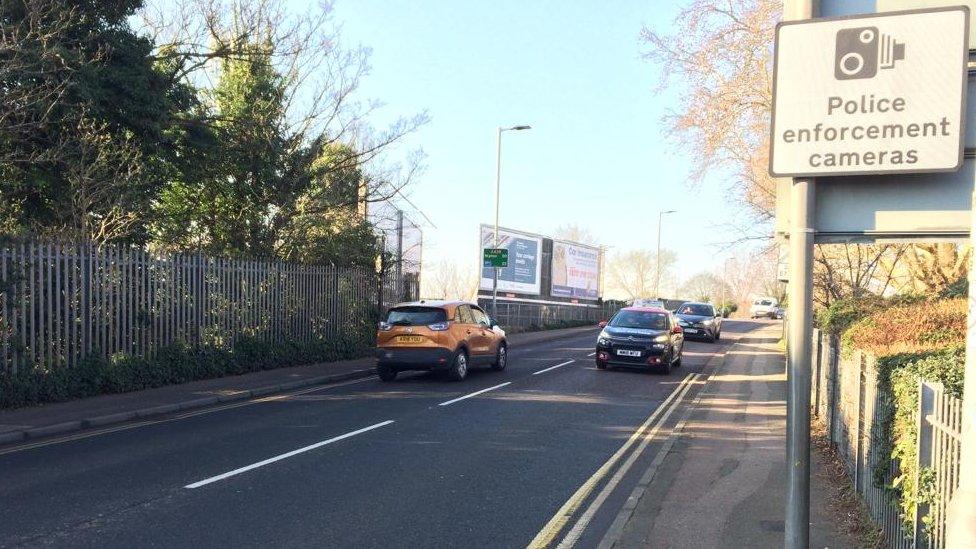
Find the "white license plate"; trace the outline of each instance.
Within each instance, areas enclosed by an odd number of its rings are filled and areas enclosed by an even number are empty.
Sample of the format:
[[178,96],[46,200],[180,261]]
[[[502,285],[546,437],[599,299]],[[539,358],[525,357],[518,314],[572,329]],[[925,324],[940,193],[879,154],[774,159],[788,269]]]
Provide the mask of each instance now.
[[695,329],[687,329],[684,331],[688,332],[686,333],[695,334],[699,333],[699,330]]
[[616,354],[620,356],[638,357],[641,356],[641,352],[632,350],[625,350],[621,349],[616,351]]

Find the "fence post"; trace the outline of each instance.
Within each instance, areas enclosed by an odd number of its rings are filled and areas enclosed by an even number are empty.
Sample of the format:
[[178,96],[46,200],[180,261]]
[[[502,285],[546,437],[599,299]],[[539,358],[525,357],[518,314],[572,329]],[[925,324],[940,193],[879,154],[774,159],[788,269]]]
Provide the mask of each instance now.
[[[922,467],[932,467],[933,449],[932,445],[933,435],[933,429],[927,418],[934,410],[936,394],[933,387],[923,379],[919,379],[918,383],[917,432],[917,459],[915,475],[915,487],[919,489],[920,473]],[[918,504],[914,519],[914,538],[916,547],[925,547],[927,542],[922,519],[930,512],[928,504]]]
[[864,360],[864,356],[861,351],[857,351],[856,355],[857,373],[857,399],[855,415],[854,453],[854,459],[852,460],[854,472],[854,484],[855,488],[858,492],[863,494],[862,485],[862,474],[861,465],[863,453],[862,442],[863,438],[862,434],[864,425],[864,419],[863,408],[865,397]]
[[819,419],[821,415],[820,405],[821,401],[820,396],[821,392],[822,368],[822,355],[823,333],[818,329],[814,329],[813,332],[815,341],[812,347],[813,356],[811,361],[813,366],[813,396],[812,400],[813,406],[813,416]]

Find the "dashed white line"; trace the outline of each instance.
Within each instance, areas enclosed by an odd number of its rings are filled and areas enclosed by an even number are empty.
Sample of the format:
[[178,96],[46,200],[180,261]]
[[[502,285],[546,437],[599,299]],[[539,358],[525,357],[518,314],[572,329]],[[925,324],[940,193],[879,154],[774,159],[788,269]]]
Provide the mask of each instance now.
[[507,382],[494,386],[471,393],[448,401],[440,403],[439,406],[445,406],[479,395],[511,384],[511,382]]
[[595,356],[596,352],[593,352],[591,353],[586,356],[591,357]]
[[571,360],[555,365],[532,373],[532,375],[538,375],[555,369],[569,364],[574,362],[574,360]]
[[207,485],[242,473],[315,449],[348,438],[394,423],[393,419],[382,422],[341,435],[295,450],[249,465],[218,475],[187,485],[183,488],[193,489]]

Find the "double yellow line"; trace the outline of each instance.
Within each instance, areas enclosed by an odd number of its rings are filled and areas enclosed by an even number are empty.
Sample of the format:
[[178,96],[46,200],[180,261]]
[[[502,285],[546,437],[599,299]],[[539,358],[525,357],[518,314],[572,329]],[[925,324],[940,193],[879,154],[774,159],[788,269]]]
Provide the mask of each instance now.
[[[703,374],[689,373],[659,407],[648,417],[619,449],[570,497],[528,545],[528,549],[540,549],[550,547],[579,509],[583,503],[604,478],[639,440],[644,439],[640,446],[623,465],[580,520],[571,533],[574,537],[562,545],[572,546],[598,508],[630,467],[694,384]],[[648,429],[660,418],[657,424],[648,434]]]

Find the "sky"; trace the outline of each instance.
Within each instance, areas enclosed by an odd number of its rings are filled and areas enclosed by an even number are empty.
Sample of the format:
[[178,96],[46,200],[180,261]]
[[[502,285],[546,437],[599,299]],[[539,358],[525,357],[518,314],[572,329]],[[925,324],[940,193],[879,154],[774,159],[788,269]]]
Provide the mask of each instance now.
[[740,214],[729,198],[726,183],[717,177],[695,187],[687,183],[691,161],[666,135],[660,118],[677,104],[677,89],[654,93],[661,76],[658,66],[640,58],[646,47],[638,37],[643,26],[667,32],[684,1],[615,1],[611,10],[603,2],[557,1],[338,0],[333,11],[345,44],[371,47],[371,70],[360,88],[359,99],[379,99],[384,105],[372,119],[379,128],[389,120],[426,111],[431,119],[393,155],[420,148],[426,153],[425,170],[406,194],[434,223],[424,227],[424,264],[431,265],[445,260],[478,264],[480,253],[477,241],[479,223],[493,223],[496,127],[528,123],[533,129],[502,135],[501,226],[551,236],[559,226],[574,223],[590,231],[611,252],[656,246],[658,210],[679,210],[664,218],[663,245],[678,254],[677,276],[682,279],[715,268],[724,257],[721,244],[731,239],[720,227]]

